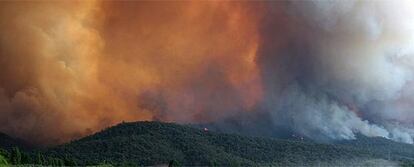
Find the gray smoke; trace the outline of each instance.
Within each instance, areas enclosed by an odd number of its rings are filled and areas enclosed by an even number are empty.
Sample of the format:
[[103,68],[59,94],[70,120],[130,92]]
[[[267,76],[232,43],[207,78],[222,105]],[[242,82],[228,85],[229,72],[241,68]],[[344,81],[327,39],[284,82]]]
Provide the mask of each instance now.
[[296,132],[315,139],[325,138],[334,139],[354,139],[357,132],[367,136],[380,136],[408,143],[413,143],[413,127],[414,115],[412,111],[414,96],[413,88],[414,56],[414,1],[370,1],[366,2],[358,1],[301,1],[288,3],[268,3],[274,7],[269,10],[262,30],[263,44],[258,59],[262,72],[262,77],[264,81],[265,97],[264,107],[273,116],[275,124],[288,125]]
[[274,135],[292,132],[315,140],[352,139],[358,134],[369,136],[378,136],[413,144],[414,128],[414,15],[414,2],[409,0],[345,1],[311,1],[233,2],[203,1],[165,2],[71,1],[17,2],[0,1],[0,131],[19,138],[23,138],[41,144],[58,144],[87,135],[123,121],[156,120],[184,123],[203,123],[228,121],[217,127],[234,131],[250,131],[255,135]]

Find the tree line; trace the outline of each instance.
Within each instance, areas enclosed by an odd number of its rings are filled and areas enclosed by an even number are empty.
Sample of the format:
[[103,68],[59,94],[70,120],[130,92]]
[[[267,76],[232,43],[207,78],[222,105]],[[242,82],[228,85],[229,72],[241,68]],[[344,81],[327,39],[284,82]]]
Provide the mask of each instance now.
[[13,147],[10,151],[0,148],[0,165],[22,165],[29,164],[34,165],[55,166],[77,166],[76,162],[72,159],[67,157],[60,158],[48,156],[40,152],[27,152],[23,151],[17,147]]

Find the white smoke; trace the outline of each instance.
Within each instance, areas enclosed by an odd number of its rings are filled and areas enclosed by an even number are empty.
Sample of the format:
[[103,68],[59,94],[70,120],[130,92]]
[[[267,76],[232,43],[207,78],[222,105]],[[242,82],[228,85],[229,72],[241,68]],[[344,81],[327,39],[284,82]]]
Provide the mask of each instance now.
[[[263,53],[260,59],[263,67],[263,77],[266,82],[266,90],[274,90],[267,93],[267,106],[272,112],[277,122],[282,122],[290,125],[298,132],[312,138],[318,138],[322,136],[335,139],[353,139],[358,132],[367,136],[380,136],[408,143],[413,143],[413,131],[411,127],[413,122],[414,94],[412,83],[414,68],[414,1],[402,1],[304,1],[289,3],[286,17],[294,35],[282,38],[288,44],[281,48],[273,49],[269,44],[263,48]],[[277,31],[264,42],[275,41],[275,38],[281,38]],[[278,22],[272,19],[268,22]],[[392,122],[405,122],[397,124]]]

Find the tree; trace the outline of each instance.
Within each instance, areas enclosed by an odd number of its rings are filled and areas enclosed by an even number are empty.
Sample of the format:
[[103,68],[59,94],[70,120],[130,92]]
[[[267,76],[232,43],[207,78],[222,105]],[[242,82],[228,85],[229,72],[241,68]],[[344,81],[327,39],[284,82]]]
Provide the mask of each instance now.
[[10,157],[10,153],[8,151],[1,148],[0,149],[0,155],[2,156],[7,160],[9,160]]
[[66,155],[65,154],[63,161],[64,161],[64,165],[67,166],[78,166],[74,160],[68,157],[70,156]]
[[6,158],[1,155],[0,156],[0,167],[3,167],[8,166],[8,162],[7,162]]
[[11,159],[11,163],[15,165],[17,165],[21,164],[21,159],[22,159],[20,150],[18,149],[20,148],[14,147],[12,151],[10,159]]
[[178,161],[174,160],[171,160],[169,163],[168,167],[180,167],[181,166]]
[[45,164],[44,163],[44,158],[42,154],[38,153],[37,154],[36,164],[41,165]]
[[31,164],[35,161],[33,161],[31,156],[28,154],[24,152],[21,152],[21,159],[20,163],[23,164]]

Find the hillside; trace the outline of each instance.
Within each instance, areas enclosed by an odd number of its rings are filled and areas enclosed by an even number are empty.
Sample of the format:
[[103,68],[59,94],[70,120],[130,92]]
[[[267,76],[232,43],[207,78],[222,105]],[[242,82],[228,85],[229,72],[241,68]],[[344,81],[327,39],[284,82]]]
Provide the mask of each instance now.
[[0,155],[0,167],[8,165],[8,163],[5,157],[2,156],[4,155]]
[[414,161],[414,146],[413,144],[409,144],[397,142],[381,137],[367,137],[362,135],[358,135],[356,140],[345,140],[336,142],[336,144],[341,145],[354,147],[369,151],[373,153],[377,156],[383,157],[387,159],[401,161]]
[[[90,165],[101,164],[126,165],[150,165],[167,164],[173,160],[182,165],[218,165],[222,166],[255,165],[316,165],[371,166],[394,166],[398,164],[413,164],[414,146],[409,144],[394,142],[384,138],[371,138],[360,135],[356,140],[339,141],[331,144],[319,144],[311,141],[291,140],[285,140],[270,138],[251,137],[233,134],[218,133],[191,126],[157,122],[135,122],[133,123],[123,123],[109,128],[90,136],[66,144],[41,151],[35,150],[22,152],[22,156],[27,158],[22,159],[21,163],[55,165],[63,164],[68,165]],[[8,149],[14,147],[26,147],[21,141],[2,134],[0,140],[2,145],[0,147]],[[12,160],[13,151],[3,154],[7,159]]]
[[168,164],[172,159],[183,165],[223,165],[227,166],[232,165],[249,165],[268,164],[291,165],[306,164],[308,165],[320,163],[337,164],[345,162],[357,162],[371,159],[386,159],[381,155],[375,154],[368,150],[359,149],[345,144],[341,145],[319,144],[311,142],[292,141],[267,138],[248,137],[237,135],[217,133],[171,123],[149,122],[137,122],[133,123],[123,123],[107,129],[95,134],[67,144],[59,146],[48,151],[47,154],[56,157],[69,157],[75,160],[79,164],[93,164],[110,163],[116,165],[124,164],[139,165],[147,165]]
[[[404,161],[402,162],[410,161],[408,162],[414,161],[414,145],[398,142],[393,141],[382,137],[368,137],[361,134],[357,134],[356,139],[352,140],[332,140],[320,141],[318,142],[329,143],[335,145],[350,147],[357,149],[364,150],[371,153],[377,157],[388,159],[395,161]],[[288,129],[279,128],[271,129],[265,126],[252,126],[252,122],[245,122],[242,125],[237,123],[237,120],[227,120],[220,122],[215,122],[207,124],[197,124],[191,125],[198,128],[207,127],[211,130],[216,131],[223,133],[229,133],[242,135],[255,136],[260,136],[264,137],[273,138],[283,139],[291,141],[299,141],[306,140],[307,142],[311,142],[314,140],[296,134]],[[262,129],[257,129],[257,127],[264,128]],[[254,129],[250,129],[253,127]]]
[[8,150],[10,150],[14,147],[19,147],[20,149],[27,150],[31,148],[29,144],[26,143],[22,140],[11,137],[5,134],[0,132],[0,148]]

